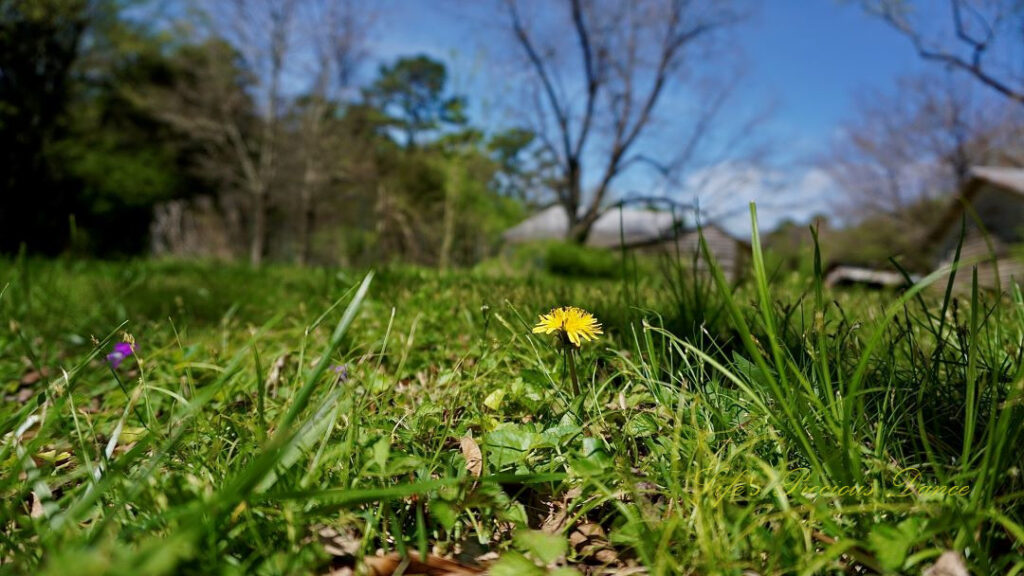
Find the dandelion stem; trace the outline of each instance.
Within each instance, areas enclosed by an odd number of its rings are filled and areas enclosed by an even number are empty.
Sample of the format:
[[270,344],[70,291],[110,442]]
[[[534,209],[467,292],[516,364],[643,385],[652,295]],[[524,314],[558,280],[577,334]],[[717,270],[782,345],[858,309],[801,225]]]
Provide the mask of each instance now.
[[571,380],[573,385],[572,390],[574,397],[579,396],[580,394],[580,387],[576,370],[573,350],[568,344],[563,348],[566,356],[566,362],[568,366]]

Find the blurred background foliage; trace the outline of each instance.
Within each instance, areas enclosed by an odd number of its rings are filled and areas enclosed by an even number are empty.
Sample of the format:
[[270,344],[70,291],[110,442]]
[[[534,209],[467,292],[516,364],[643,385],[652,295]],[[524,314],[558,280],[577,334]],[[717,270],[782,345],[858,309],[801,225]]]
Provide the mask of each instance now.
[[[549,109],[498,128],[470,115],[471,101],[455,87],[466,82],[440,61],[416,53],[371,67],[368,36],[373,27],[373,11],[355,0],[240,0],[236,2],[155,2],[144,0],[0,0],[0,254],[76,255],[102,258],[144,256],[351,266],[397,262],[445,268],[479,265],[501,254],[501,233],[540,207],[556,202],[578,216],[571,235],[578,244],[601,211],[625,193],[613,184],[628,145],[610,155],[603,185],[591,188],[616,135],[581,133],[572,155],[551,144],[560,137]],[[910,271],[930,271],[934,255],[925,246],[950,197],[966,183],[971,165],[1020,166],[1023,161],[1024,110],[1013,97],[974,94],[961,71],[905,76],[884,91],[861,94],[834,140],[811,163],[848,202],[815,219],[827,262],[887,268],[892,257]],[[609,258],[570,246],[545,246],[539,259],[528,246],[520,260],[565,273],[610,276]],[[593,111],[596,131],[618,126],[615,79],[601,76],[587,95],[568,95],[548,106]],[[810,235],[804,222],[783,222],[765,241],[774,264],[792,271],[809,261]],[[692,111],[694,145],[705,131],[723,136],[713,122],[718,105]],[[595,3],[585,15],[588,25],[614,27],[607,6]],[[671,194],[681,197],[692,192],[677,184],[696,167],[683,164],[672,168]],[[721,28],[743,21],[723,1]],[[706,59],[700,65],[728,76],[724,60]],[[730,161],[758,167],[754,152]],[[749,129],[736,142],[762,142]],[[554,38],[534,38],[545,46],[564,37],[555,30]],[[742,196],[735,183],[723,193]],[[512,30],[522,23],[512,10]],[[651,70],[626,70],[642,76]]]
[[352,88],[351,74],[359,58],[359,13],[334,13],[333,36],[309,40],[322,60],[311,68],[309,85],[262,66],[280,60],[282,53],[251,57],[239,31],[218,28],[222,13],[191,13],[156,24],[147,19],[149,4],[114,0],[2,0],[0,10],[0,251],[119,257],[157,252],[171,255],[357,265],[369,261],[394,260],[440,266],[472,264],[493,252],[501,231],[522,218],[528,206],[522,186],[532,178],[522,157],[533,136],[525,129],[487,135],[468,120],[465,97],[452,92],[446,65],[423,55],[411,56],[380,67],[376,78],[360,91]]

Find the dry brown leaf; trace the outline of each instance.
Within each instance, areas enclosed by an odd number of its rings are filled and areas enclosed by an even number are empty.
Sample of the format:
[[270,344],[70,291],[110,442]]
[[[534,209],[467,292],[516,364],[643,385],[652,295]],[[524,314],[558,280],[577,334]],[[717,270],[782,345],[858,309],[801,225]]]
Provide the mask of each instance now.
[[474,478],[479,478],[483,470],[483,462],[481,449],[477,443],[472,437],[467,436],[460,439],[460,445],[462,453],[466,461],[466,468]]
[[569,542],[581,557],[594,559],[600,563],[606,565],[619,564],[619,559],[617,553],[611,545],[603,528],[597,523],[587,522],[579,525],[569,533]]
[[549,511],[547,515],[541,523],[540,527],[541,531],[550,534],[560,533],[565,527],[568,516],[567,512],[568,506],[570,501],[581,496],[582,492],[581,488],[577,486],[563,494],[561,500],[546,502]]
[[269,372],[266,381],[266,389],[268,394],[272,397],[276,397],[276,390],[282,379],[284,370],[290,357],[290,353],[285,353],[276,359]]
[[31,503],[30,518],[39,518],[44,516],[44,510],[40,499],[36,493],[33,490],[31,493]]
[[50,369],[44,367],[39,370],[31,370],[25,373],[20,380],[20,384],[24,386],[28,386],[39,382],[41,379],[50,375]]
[[337,557],[355,557],[358,553],[362,543],[361,539],[355,531],[351,530],[340,532],[335,528],[330,526],[319,526],[314,528],[317,537],[323,545],[326,552],[331,555]]
[[937,562],[923,573],[923,576],[971,576],[968,571],[960,554],[954,551],[945,551],[939,558]]
[[433,576],[464,576],[482,574],[483,569],[466,566],[437,556],[429,555],[422,560],[417,553],[410,551],[407,558],[403,559],[398,553],[392,553],[382,556],[371,556],[364,558],[364,564],[368,570],[368,573],[374,576],[392,576],[402,567],[402,574],[410,576],[416,575]]
[[125,444],[119,443],[114,447],[113,455],[120,455],[128,452],[132,450],[136,446],[137,442],[133,442],[123,443]]
[[548,534],[556,534],[561,532],[565,526],[567,519],[566,507],[557,503],[552,504],[548,516],[541,522],[540,530]]

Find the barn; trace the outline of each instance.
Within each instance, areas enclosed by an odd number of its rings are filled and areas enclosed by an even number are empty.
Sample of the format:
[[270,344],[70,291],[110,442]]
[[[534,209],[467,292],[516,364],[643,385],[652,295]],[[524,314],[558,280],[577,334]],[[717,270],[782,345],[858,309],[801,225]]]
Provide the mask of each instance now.
[[948,208],[928,239],[939,266],[951,265],[960,239],[962,222],[967,222],[961,251],[961,269],[957,272],[956,284],[959,289],[969,288],[971,280],[970,266],[977,266],[979,285],[985,288],[1007,290],[1013,281],[1024,284],[1024,170],[1019,168],[977,166],[971,169],[969,180]]
[[[594,224],[586,242],[588,246],[604,248],[617,248],[621,245],[631,246],[656,241],[668,236],[675,228],[676,220],[671,213],[662,211],[623,208],[605,211]],[[569,224],[565,209],[560,205],[553,205],[535,214],[505,232],[503,238],[507,244],[516,244],[544,240],[559,240],[567,238]]]
[[709,268],[700,247],[700,239],[702,235],[714,259],[730,281],[735,282],[742,278],[750,263],[751,245],[743,239],[737,238],[721,227],[713,223],[704,223],[699,229],[691,228],[647,244],[639,244],[632,247],[647,252],[663,252],[673,256],[677,256],[688,262],[693,262],[697,269],[707,272]]
[[[720,227],[712,223],[702,225],[699,232],[696,228],[682,229],[680,221],[670,212],[627,208],[608,209],[595,223],[585,245],[598,248],[617,249],[622,247],[647,253],[665,253],[673,257],[678,254],[684,261],[695,261],[698,269],[707,270],[707,265],[700,251],[699,237],[702,232],[712,254],[730,280],[735,281],[741,277],[749,261],[750,245],[742,239],[736,238]],[[512,245],[541,240],[560,240],[566,237],[568,229],[568,219],[563,206],[555,205],[541,211],[506,231],[503,237],[507,244]]]

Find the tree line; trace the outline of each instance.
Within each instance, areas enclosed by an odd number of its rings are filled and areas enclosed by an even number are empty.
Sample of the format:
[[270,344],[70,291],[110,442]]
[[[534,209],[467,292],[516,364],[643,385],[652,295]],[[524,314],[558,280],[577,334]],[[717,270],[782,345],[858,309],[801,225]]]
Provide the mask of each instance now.
[[[0,0],[0,117],[3,195],[0,207],[0,251],[67,252],[105,256],[148,252],[247,259],[258,266],[265,259],[346,264],[395,259],[444,267],[475,262],[492,252],[501,232],[541,203],[559,203],[569,216],[568,239],[582,243],[625,172],[645,168],[674,179],[702,153],[705,139],[731,154],[744,147],[707,137],[740,76],[711,56],[728,51],[724,35],[747,16],[731,1],[638,0],[633,2],[567,0],[559,3],[493,0],[488,17],[505,25],[507,54],[518,60],[525,87],[505,100],[519,121],[498,131],[473,123],[467,98],[454,92],[444,63],[416,54],[381,65],[372,80],[356,79],[368,63],[367,36],[375,16],[357,0],[238,0],[158,3],[126,0]],[[668,95],[683,91],[691,104],[665,155],[654,155],[640,143],[666,120],[656,114]],[[713,82],[710,70],[731,81]]]
[[[513,58],[522,82],[504,101],[516,121],[499,129],[473,121],[467,96],[456,91],[446,64],[424,55],[411,55],[380,64],[369,77],[369,37],[376,15],[359,0],[246,0],[158,2],[143,0],[0,0],[0,253],[76,254],[106,257],[146,254],[307,263],[356,264],[397,260],[443,267],[473,264],[495,252],[502,232],[541,205],[558,203],[568,215],[567,240],[583,242],[607,205],[628,198],[624,173],[646,171],[679,193],[698,171],[724,165],[755,167],[773,146],[761,136],[766,108],[741,115],[730,105],[746,87],[735,54],[736,35],[752,12],[743,0],[496,0],[458,5],[476,8],[503,31],[494,53]],[[909,0],[861,0],[862,8],[908,38],[925,61],[939,63],[932,73],[903,79],[889,90],[861,98],[830,149],[813,159],[850,201],[840,212],[866,231],[848,244],[860,255],[891,255],[894,245],[913,251],[937,202],[962,184],[973,164],[1022,165],[1023,101],[1013,36],[1024,19],[1019,1],[1001,0],[981,5],[951,0],[950,22],[933,33],[918,4]],[[699,199],[734,192],[727,190],[686,191]]]
[[445,64],[419,54],[381,65],[370,82],[355,85],[356,68],[366,63],[365,35],[372,23],[359,2],[344,0],[252,0],[215,3],[154,25],[149,17],[154,5],[103,0],[2,0],[0,10],[0,252],[13,253],[24,248],[42,254],[136,255],[155,250],[173,254],[245,258],[257,265],[268,258],[299,262],[354,263],[395,259],[444,266],[473,263],[491,252],[500,232],[522,217],[540,183],[539,163],[528,157],[534,138],[530,130],[515,128],[488,134],[468,119],[466,97],[453,93]]

